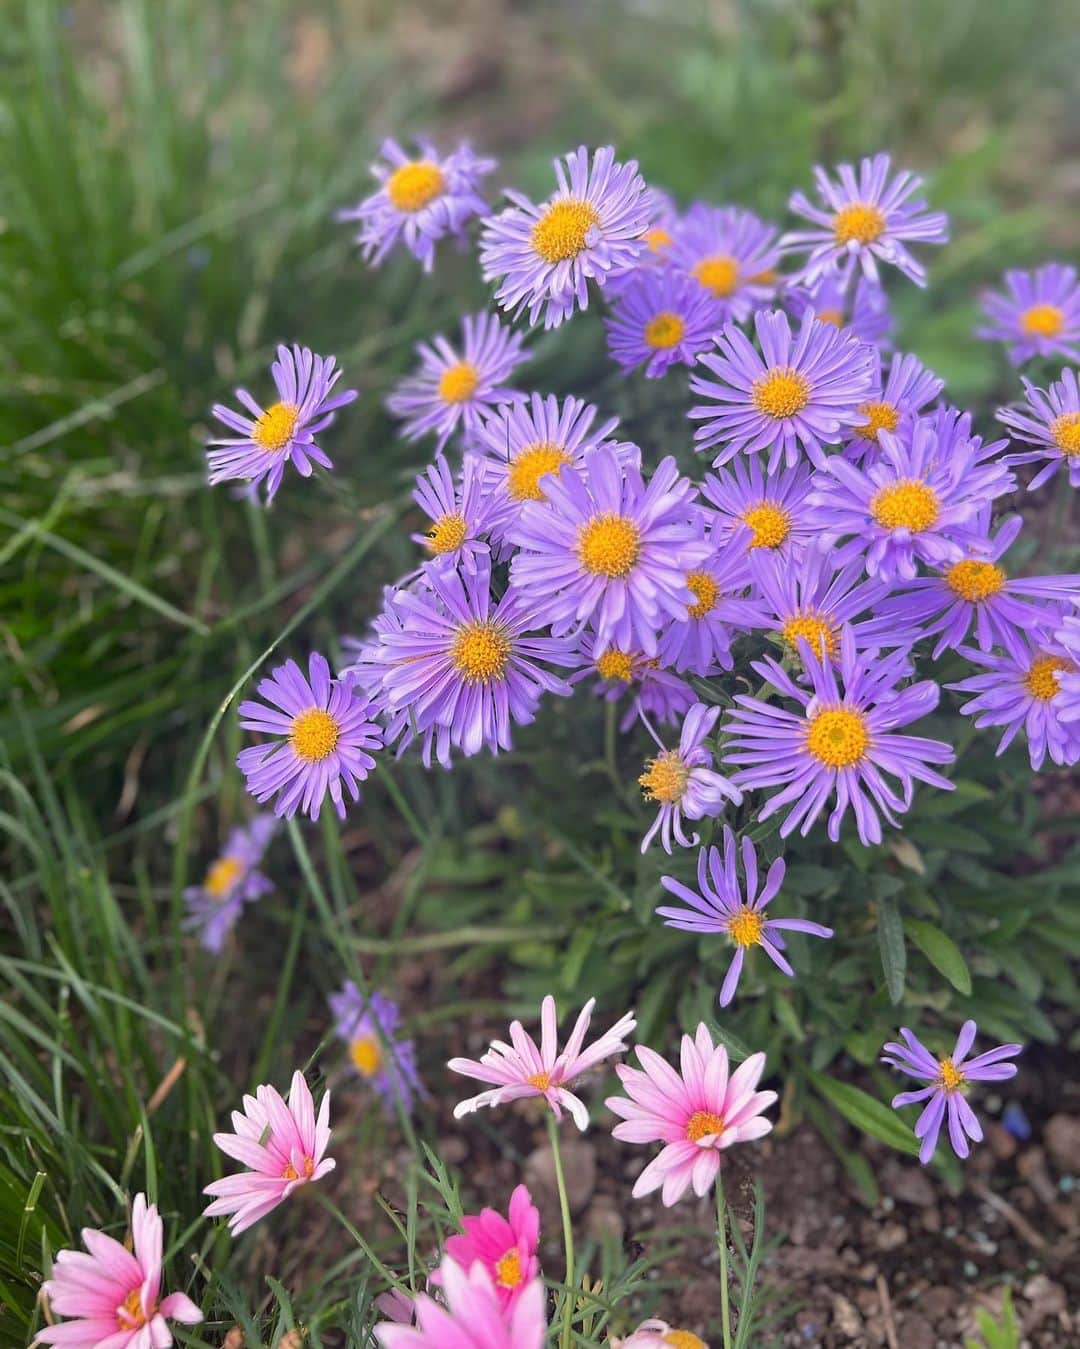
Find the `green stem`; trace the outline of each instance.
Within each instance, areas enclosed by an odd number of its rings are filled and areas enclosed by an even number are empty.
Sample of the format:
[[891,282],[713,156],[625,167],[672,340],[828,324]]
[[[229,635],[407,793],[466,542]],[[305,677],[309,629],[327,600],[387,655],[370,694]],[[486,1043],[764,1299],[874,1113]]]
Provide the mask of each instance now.
[[724,1349],[731,1349],[731,1335],[728,1272],[728,1256],[726,1226],[726,1209],[723,1186],[722,1170],[717,1173],[716,1190],[717,1224],[717,1235],[720,1263],[722,1332]]
[[556,1181],[558,1190],[562,1220],[566,1269],[563,1326],[560,1344],[562,1349],[572,1349],[573,1333],[573,1315],[575,1299],[573,1232],[568,1198],[562,1164],[557,1123],[554,1114],[548,1113],[547,1121],[553,1154]]
[[413,1291],[387,1268],[355,1226],[346,1216],[332,1199],[316,1188],[315,1196],[327,1211],[339,1222],[387,1284],[410,1298],[413,1298]]

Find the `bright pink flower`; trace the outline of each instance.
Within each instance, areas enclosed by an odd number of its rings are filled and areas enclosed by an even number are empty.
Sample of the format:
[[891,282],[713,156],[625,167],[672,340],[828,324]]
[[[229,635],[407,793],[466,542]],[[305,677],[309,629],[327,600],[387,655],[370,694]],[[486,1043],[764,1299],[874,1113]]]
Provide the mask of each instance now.
[[162,1223],[155,1205],[148,1205],[144,1194],[136,1195],[131,1214],[132,1252],[114,1238],[94,1229],[84,1228],[81,1236],[88,1252],[62,1250],[56,1256],[51,1277],[43,1286],[53,1314],[74,1319],[39,1330],[36,1340],[70,1349],[91,1349],[107,1345],[107,1349],[166,1349],[173,1342],[166,1321],[171,1319],[194,1325],[203,1319],[199,1308],[183,1293],[175,1292],[159,1300],[162,1270]]
[[516,1020],[510,1027],[511,1045],[497,1040],[479,1061],[462,1058],[451,1059],[447,1065],[453,1071],[493,1084],[495,1088],[460,1103],[453,1112],[457,1119],[484,1106],[492,1106],[527,1097],[543,1096],[558,1119],[562,1118],[562,1106],[568,1110],[581,1131],[588,1126],[588,1111],[584,1103],[566,1088],[574,1079],[612,1055],[626,1050],[624,1039],[636,1026],[633,1013],[628,1013],[586,1050],[581,1050],[596,998],[590,999],[582,1009],[563,1053],[557,1054],[557,1017],[555,999],[549,994],[543,1001],[541,1011],[542,1038],[540,1048]]
[[415,1298],[416,1327],[384,1323],[375,1327],[375,1335],[383,1349],[542,1349],[546,1328],[544,1287],[540,1277],[533,1277],[510,1306],[504,1306],[484,1265],[476,1262],[467,1273],[451,1256],[445,1256],[438,1271],[446,1306],[441,1305],[424,1293]]
[[611,1337],[609,1341],[610,1349],[710,1349],[705,1341],[689,1330],[672,1328],[669,1324],[658,1319],[651,1319],[642,1323],[631,1335],[624,1339]]
[[476,1263],[481,1263],[490,1276],[501,1304],[507,1309],[520,1296],[540,1272],[536,1253],[539,1239],[540,1218],[527,1187],[522,1183],[512,1192],[507,1219],[491,1208],[486,1208],[478,1215],[465,1215],[462,1220],[465,1234],[449,1237],[445,1244],[446,1253],[467,1271]]
[[236,1236],[267,1214],[298,1188],[327,1174],[337,1163],[324,1155],[330,1138],[329,1117],[330,1092],[325,1093],[316,1119],[312,1095],[301,1072],[294,1072],[287,1104],[276,1089],[268,1085],[258,1086],[255,1097],[243,1096],[244,1113],[232,1111],[233,1133],[216,1133],[213,1141],[228,1156],[251,1168],[212,1182],[204,1192],[217,1198],[204,1210],[204,1217],[230,1214],[229,1227]]
[[642,1172],[633,1188],[633,1197],[641,1197],[662,1187],[663,1204],[672,1206],[691,1185],[698,1196],[703,1196],[713,1184],[720,1166],[720,1151],[734,1144],[765,1136],[773,1125],[760,1114],[777,1099],[775,1091],[755,1091],[765,1065],[764,1053],[753,1054],[729,1077],[728,1057],[723,1045],[714,1046],[708,1027],[701,1023],[694,1038],[684,1034],[681,1047],[681,1074],[648,1047],[639,1045],[636,1050],[643,1072],[621,1064],[616,1070],[630,1099],[612,1096],[605,1104],[624,1121],[612,1129],[615,1138],[633,1143],[665,1142],[663,1150]]

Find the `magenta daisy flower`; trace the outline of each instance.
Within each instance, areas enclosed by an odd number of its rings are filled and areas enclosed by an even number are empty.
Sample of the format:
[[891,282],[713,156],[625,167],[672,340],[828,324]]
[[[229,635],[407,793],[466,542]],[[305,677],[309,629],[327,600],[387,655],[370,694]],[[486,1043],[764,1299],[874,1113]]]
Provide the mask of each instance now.
[[356,238],[367,260],[377,267],[399,241],[421,262],[425,271],[432,270],[437,242],[446,235],[462,238],[470,220],[487,212],[487,204],[480,192],[480,181],[496,168],[496,160],[477,157],[465,143],[448,156],[440,157],[432,143],[422,138],[416,139],[416,156],[411,158],[395,140],[389,138],[381,145],[380,158],[371,168],[380,185],[377,191],[354,207],[337,212],[337,220],[360,222]]
[[594,634],[585,631],[579,635],[579,654],[583,664],[569,677],[568,684],[574,685],[593,675],[598,679],[593,691],[606,701],[614,702],[628,693],[634,695],[620,722],[620,731],[626,733],[637,721],[640,713],[662,725],[680,724],[684,715],[698,700],[689,682],[662,666],[656,657],[646,657],[642,652],[626,651],[599,643]]
[[[747,791],[780,786],[758,814],[761,821],[790,806],[779,832],[785,838],[797,827],[805,837],[832,794],[837,802],[828,819],[828,837],[835,843],[839,838],[841,822],[850,805],[854,813],[860,841],[867,846],[882,842],[881,816],[895,827],[898,815],[910,808],[917,780],[948,791],[953,785],[928,765],[952,763],[954,751],[944,742],[895,733],[898,728],[920,719],[937,707],[939,687],[929,679],[898,689],[898,681],[910,673],[910,663],[900,651],[881,658],[859,656],[851,630],[844,628],[836,670],[832,661],[819,658],[803,640],[800,651],[810,688],[799,687],[777,662],[768,657],[752,666],[763,680],[800,705],[798,714],[740,693],[727,723],[723,762],[742,766],[732,780]],[[899,780],[900,792],[886,781],[886,774]]]
[[212,1139],[225,1155],[241,1163],[248,1169],[212,1182],[203,1192],[214,1199],[203,1212],[206,1217],[228,1215],[231,1234],[238,1235],[285,1201],[295,1190],[328,1174],[337,1163],[324,1155],[330,1139],[329,1116],[330,1092],[325,1092],[316,1118],[312,1095],[301,1072],[294,1072],[287,1104],[273,1086],[259,1085],[254,1096],[244,1095],[243,1112],[232,1111],[233,1133],[217,1132]]
[[813,170],[820,203],[812,203],[801,191],[791,195],[789,208],[818,228],[787,233],[780,242],[784,253],[808,253],[798,279],[808,284],[824,273],[839,268],[846,275],[858,264],[867,278],[878,281],[878,261],[894,265],[920,287],[926,284],[925,270],[906,247],[911,243],[945,244],[948,239],[948,221],[945,213],[929,212],[923,199],[910,200],[922,186],[922,178],[903,170],[890,177],[891,161],[888,153],[862,159],[857,172],[850,163],[837,166],[837,181],[832,180],[820,166]]
[[543,1349],[547,1332],[545,1287],[541,1278],[536,1276],[523,1287],[521,1294],[510,1306],[505,1306],[485,1264],[476,1261],[467,1271],[449,1254],[443,1257],[437,1276],[444,1300],[436,1301],[426,1293],[418,1294],[413,1303],[416,1326],[392,1322],[377,1324],[373,1330],[381,1349]]
[[872,397],[858,407],[860,420],[852,429],[852,436],[845,450],[845,457],[857,462],[877,448],[879,431],[883,430],[906,437],[910,431],[916,414],[939,396],[945,382],[921,364],[916,356],[896,354],[891,360],[887,377],[882,381],[879,373],[877,387]]
[[648,760],[638,780],[645,800],[659,803],[656,819],[643,838],[640,850],[644,853],[658,833],[665,852],[671,854],[673,841],[683,848],[697,846],[700,840],[696,832],[688,839],[682,829],[683,816],[690,820],[719,816],[727,800],[736,805],[742,802],[742,793],[732,781],[713,769],[714,757],[706,742],[720,714],[720,708],[697,703],[689,710],[683,724],[677,749],[667,749],[648,723],[646,727],[659,747],[659,753]]
[[732,668],[731,639],[734,634],[760,625],[763,617],[759,604],[745,597],[750,583],[747,548],[739,536],[722,543],[725,527],[719,521],[705,537],[710,549],[708,556],[686,574],[686,584],[693,596],[693,602],[680,617],[671,620],[662,631],[659,642],[660,663],[680,673],[687,672],[707,677]]
[[564,1107],[569,1112],[578,1128],[584,1132],[590,1119],[584,1102],[567,1088],[579,1077],[613,1055],[626,1051],[625,1039],[637,1026],[632,1012],[626,1014],[587,1049],[582,1049],[596,999],[591,997],[580,1012],[565,1049],[559,1054],[557,1013],[554,997],[545,996],[541,1009],[541,1043],[539,1048],[517,1020],[510,1025],[510,1044],[496,1040],[479,1061],[459,1057],[449,1060],[448,1067],[453,1071],[492,1085],[490,1089],[455,1106],[454,1115],[458,1119],[479,1109],[530,1097],[542,1097],[560,1121]]
[[537,1253],[540,1231],[540,1216],[527,1187],[520,1183],[512,1192],[507,1217],[491,1208],[486,1208],[478,1215],[463,1215],[461,1222],[464,1233],[446,1238],[445,1253],[464,1270],[470,1270],[477,1263],[481,1264],[489,1276],[501,1305],[508,1310],[541,1273]]
[[711,514],[713,535],[723,540],[736,539],[750,551],[775,552],[789,561],[798,556],[816,532],[816,526],[811,522],[807,506],[811,477],[809,467],[801,464],[791,469],[782,468],[768,474],[763,474],[760,459],[754,457],[749,459],[735,458],[729,467],[705,476],[701,486],[701,495],[715,509]]
[[692,1187],[695,1194],[703,1197],[714,1183],[721,1164],[720,1152],[733,1145],[765,1136],[774,1126],[762,1113],[777,1100],[776,1092],[756,1090],[766,1064],[763,1052],[750,1055],[730,1076],[726,1048],[714,1044],[706,1024],[700,1023],[694,1037],[682,1036],[679,1072],[646,1045],[635,1046],[641,1070],[622,1064],[615,1067],[626,1096],[609,1097],[605,1103],[622,1121],[611,1130],[615,1138],[630,1143],[662,1142],[665,1146],[640,1174],[631,1192],[636,1199],[660,1189],[663,1205],[672,1206]]
[[720,207],[695,202],[675,229],[673,243],[668,255],[674,268],[692,278],[700,291],[715,301],[721,322],[742,322],[774,297],[779,279],[778,231],[750,211],[737,207]]
[[720,306],[695,282],[668,268],[636,272],[620,287],[609,318],[605,319],[611,356],[626,374],[644,364],[646,378],[662,377],[674,363],[692,366],[698,354],[711,346],[713,335],[722,322]]
[[984,295],[982,307],[988,323],[975,331],[980,338],[1008,343],[1010,361],[1018,367],[1034,357],[1050,358],[1056,357],[1080,362],[1080,285],[1075,268],[1051,262],[1033,271],[1011,270],[1004,274],[1006,293],[989,292]]
[[914,1128],[916,1138],[921,1139],[920,1162],[927,1165],[935,1152],[941,1127],[947,1116],[949,1139],[955,1154],[963,1160],[970,1154],[968,1140],[979,1143],[983,1136],[981,1126],[965,1098],[970,1082],[1004,1082],[1017,1073],[1017,1065],[1007,1061],[1022,1053],[1023,1046],[1019,1044],[1002,1045],[969,1059],[977,1029],[975,1020],[966,1020],[962,1026],[951,1054],[939,1059],[905,1026],[899,1030],[904,1043],[890,1042],[883,1046],[882,1062],[931,1084],[920,1090],[898,1094],[892,1101],[893,1109],[928,1101]]
[[1028,490],[1034,490],[1052,478],[1060,468],[1067,468],[1071,486],[1080,488],[1080,382],[1076,371],[1066,368],[1059,379],[1044,391],[1023,378],[1027,404],[999,409],[996,417],[1020,439],[1040,448],[1002,456],[1002,462],[1012,464],[1047,461],[1028,484]]
[[237,435],[209,440],[208,460],[210,485],[237,479],[248,484],[252,494],[265,483],[267,503],[276,495],[287,465],[291,463],[303,477],[311,476],[313,463],[329,469],[333,464],[313,439],[332,424],[336,410],[357,399],[357,390],[331,393],[343,372],[335,366],[335,358],[318,356],[306,347],[280,345],[271,370],[279,400],[264,410],[242,386],[234,391],[249,415],[242,414],[218,403],[212,407],[212,415]]
[[398,1101],[406,1114],[411,1110],[414,1096],[423,1094],[416,1065],[415,1043],[399,1037],[400,1009],[393,1000],[376,991],[367,999],[352,980],[348,980],[340,991],[330,994],[328,1000],[331,1013],[335,1021],[335,1032],[347,1045],[350,1062],[360,1076],[372,1085],[389,1113]]
[[430,433],[436,434],[439,451],[459,428],[468,439],[480,429],[484,415],[500,405],[522,401],[526,395],[505,385],[517,367],[529,359],[523,348],[524,337],[503,326],[496,317],[482,312],[462,318],[460,353],[441,335],[417,345],[421,368],[399,383],[385,404],[390,412],[403,420],[402,434],[411,441]]
[[430,527],[425,534],[414,534],[411,538],[428,552],[432,565],[456,567],[469,574],[475,573],[482,560],[489,556],[488,538],[502,515],[501,505],[490,489],[486,465],[479,455],[466,455],[458,484],[444,457],[440,454],[433,464],[417,477],[413,498],[430,519]]
[[355,687],[353,675],[333,679],[324,656],[311,653],[307,678],[292,659],[274,669],[256,688],[262,701],[244,700],[238,708],[241,727],[277,737],[274,742],[241,749],[236,762],[245,776],[247,789],[261,805],[275,796],[274,814],[291,819],[298,809],[316,820],[328,794],[340,819],[345,817],[343,786],[355,801],[359,799],[359,785],[376,765],[370,751],[383,747],[382,733],[375,720],[377,707]]
[[218,954],[246,904],[256,901],[273,890],[272,882],[257,868],[278,824],[273,815],[259,814],[246,826],[238,826],[231,831],[221,854],[210,866],[201,885],[185,888],[183,894],[187,911],[183,925],[186,930],[198,932],[201,946],[212,954]]
[[718,378],[695,374],[690,380],[691,391],[713,401],[691,408],[689,417],[703,423],[695,432],[695,448],[701,451],[720,444],[714,463],[720,465],[741,454],[768,450],[770,474],[783,459],[790,468],[800,461],[800,446],[819,469],[825,462],[824,445],[838,443],[845,431],[859,420],[858,409],[873,390],[875,351],[846,333],[816,320],[808,311],[797,334],[792,335],[787,315],[778,310],[757,312],[755,324],[761,355],[738,327],[729,323],[716,338],[717,354],[703,354],[697,363]]
[[602,644],[656,655],[658,629],[665,620],[683,616],[696,599],[686,583],[686,574],[709,554],[709,546],[700,539],[694,513],[695,488],[679,474],[672,456],[660,462],[647,485],[637,465],[621,463],[615,446],[601,445],[587,452],[580,472],[567,471],[545,480],[546,502],[525,501],[517,524],[509,531],[508,539],[520,548],[511,565],[511,588],[534,612],[538,622],[549,623],[559,636],[584,623],[592,627]]
[[632,267],[645,248],[644,236],[650,225],[650,195],[634,161],[617,164],[612,147],[599,148],[592,157],[584,146],[553,163],[558,186],[556,192],[539,207],[521,193],[506,192],[512,206],[484,222],[480,256],[484,280],[500,282],[495,297],[501,307],[516,314],[527,310],[529,323],[534,326],[543,313],[545,329],[558,326],[578,308],[587,308],[589,279],[600,285]]
[[881,352],[891,346],[890,337],[895,325],[886,293],[881,285],[863,276],[858,277],[853,297],[846,279],[836,272],[820,276],[811,286],[796,285],[785,288],[782,297],[782,304],[795,319],[801,320],[809,308],[818,320],[847,331],[859,341],[874,346]]

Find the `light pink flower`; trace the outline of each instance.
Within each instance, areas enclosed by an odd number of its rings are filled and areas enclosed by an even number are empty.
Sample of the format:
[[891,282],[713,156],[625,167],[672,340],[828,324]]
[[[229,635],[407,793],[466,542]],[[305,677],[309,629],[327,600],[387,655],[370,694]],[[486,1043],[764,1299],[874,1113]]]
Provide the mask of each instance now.
[[690,1330],[672,1328],[668,1323],[658,1319],[651,1319],[644,1322],[629,1336],[623,1339],[612,1336],[609,1340],[609,1349],[709,1349],[708,1344]]
[[331,1135],[329,1120],[330,1092],[324,1094],[316,1120],[312,1095],[301,1072],[294,1072],[287,1104],[276,1089],[268,1085],[258,1086],[255,1097],[244,1095],[242,1112],[232,1111],[233,1133],[216,1133],[213,1141],[228,1156],[251,1168],[212,1182],[203,1192],[216,1198],[204,1211],[204,1217],[230,1214],[229,1227],[236,1236],[278,1206],[299,1187],[323,1177],[336,1166],[335,1160],[323,1157]]
[[632,1143],[665,1142],[662,1152],[642,1171],[631,1193],[638,1198],[662,1187],[663,1204],[672,1206],[691,1185],[698,1196],[703,1196],[713,1184],[720,1166],[720,1151],[734,1144],[765,1136],[773,1125],[760,1114],[777,1099],[775,1091],[755,1091],[765,1065],[764,1053],[753,1054],[729,1077],[728,1057],[723,1045],[714,1046],[708,1027],[700,1023],[694,1038],[684,1034],[681,1047],[681,1074],[648,1047],[639,1045],[636,1050],[643,1072],[622,1064],[615,1069],[629,1098],[611,1097],[605,1104],[624,1121],[612,1129],[615,1138]]
[[483,1263],[477,1261],[467,1273],[451,1256],[444,1256],[438,1272],[446,1305],[441,1305],[426,1294],[418,1294],[415,1300],[417,1327],[385,1323],[376,1326],[375,1334],[382,1349],[542,1349],[546,1331],[545,1296],[542,1280],[537,1276],[529,1282],[510,1306],[504,1306]]
[[460,1103],[454,1110],[455,1119],[481,1108],[533,1096],[544,1096],[558,1120],[562,1118],[562,1106],[568,1110],[581,1131],[588,1126],[588,1111],[582,1100],[565,1088],[576,1078],[605,1059],[626,1049],[625,1038],[636,1026],[632,1012],[625,1015],[590,1047],[582,1052],[582,1046],[596,998],[591,998],[582,1009],[563,1053],[557,1054],[557,1017],[555,999],[549,994],[543,1001],[541,1011],[542,1042],[539,1048],[517,1020],[510,1025],[511,1044],[496,1040],[479,1061],[462,1058],[450,1059],[448,1066],[453,1071],[493,1084],[495,1088]]
[[462,1220],[464,1235],[451,1236],[445,1243],[445,1253],[467,1271],[476,1263],[481,1263],[490,1276],[502,1306],[510,1307],[539,1273],[539,1262],[536,1254],[539,1238],[540,1218],[527,1187],[521,1183],[512,1193],[507,1218],[487,1207],[478,1215],[465,1215]]
[[83,1229],[82,1238],[88,1253],[62,1249],[55,1258],[51,1278],[42,1285],[53,1314],[73,1319],[41,1329],[36,1340],[70,1349],[90,1349],[107,1345],[108,1349],[165,1349],[172,1344],[167,1318],[195,1325],[203,1319],[200,1310],[184,1293],[174,1292],[159,1301],[162,1270],[163,1225],[155,1205],[148,1205],[144,1193],[136,1195],[131,1214],[132,1252],[115,1239],[95,1229]]

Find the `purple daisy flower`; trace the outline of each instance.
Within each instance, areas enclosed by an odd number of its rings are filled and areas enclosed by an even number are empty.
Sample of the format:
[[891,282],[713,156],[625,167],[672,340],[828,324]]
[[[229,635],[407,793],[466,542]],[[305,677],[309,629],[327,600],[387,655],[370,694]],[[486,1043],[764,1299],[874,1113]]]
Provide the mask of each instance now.
[[688,839],[682,829],[682,817],[693,820],[720,815],[726,800],[738,806],[742,800],[742,792],[726,777],[715,771],[713,753],[704,745],[720,714],[720,709],[699,703],[691,707],[684,720],[677,749],[667,749],[647,721],[643,721],[659,748],[659,753],[646,762],[645,770],[638,779],[645,800],[660,803],[656,819],[643,838],[640,850],[644,853],[658,833],[665,852],[671,854],[673,841],[683,848],[697,846],[700,840],[696,832]]
[[644,363],[646,378],[661,378],[674,362],[692,366],[700,352],[708,348],[721,321],[719,305],[692,280],[668,268],[635,272],[619,290],[609,318],[605,319],[611,356],[626,374]]
[[735,833],[725,824],[723,861],[718,847],[702,848],[698,859],[696,892],[667,874],[661,877],[661,886],[684,904],[660,907],[655,911],[664,918],[666,926],[700,935],[724,933],[736,947],[719,996],[720,1007],[727,1007],[734,997],[748,950],[759,945],[781,972],[792,978],[795,972],[783,953],[785,942],[780,932],[791,930],[831,939],[834,930],[810,921],[795,919],[771,919],[764,912],[779,891],[787,869],[781,857],[771,863],[759,894],[757,852],[749,836],[741,839],[742,868],[745,878],[745,895],[738,876]]
[[713,533],[722,541],[737,537],[751,551],[775,552],[789,560],[798,556],[817,530],[810,520],[807,503],[811,480],[810,470],[805,464],[764,475],[759,458],[736,458],[729,467],[704,477],[700,492],[712,507]]
[[933,1055],[907,1027],[901,1027],[900,1035],[904,1043],[890,1042],[883,1046],[882,1062],[931,1084],[926,1088],[896,1095],[892,1102],[893,1109],[928,1101],[914,1128],[915,1137],[921,1140],[920,1161],[927,1165],[934,1154],[942,1124],[947,1116],[949,1137],[954,1153],[963,1160],[969,1155],[968,1139],[978,1143],[983,1137],[981,1126],[964,1097],[970,1082],[1000,1082],[1013,1078],[1018,1066],[1008,1061],[1022,1052],[1022,1044],[1005,1044],[968,1060],[977,1030],[975,1020],[966,1020],[962,1026],[951,1054],[940,1059]]
[[239,435],[210,440],[208,457],[209,484],[238,480],[248,483],[251,495],[265,482],[267,503],[274,498],[289,462],[305,477],[311,476],[313,462],[329,469],[333,464],[313,439],[333,423],[335,410],[357,399],[357,390],[330,393],[343,372],[335,366],[335,357],[320,357],[305,347],[280,345],[271,370],[279,399],[264,411],[245,388],[236,388],[235,395],[248,411],[246,416],[220,404],[213,405],[212,416]]
[[657,658],[599,643],[594,634],[584,631],[579,636],[579,655],[584,664],[568,678],[571,686],[593,676],[598,679],[593,691],[606,701],[614,702],[630,691],[635,695],[620,722],[620,731],[626,733],[636,722],[640,713],[663,725],[679,724],[688,710],[698,698],[686,680],[661,666]]
[[[805,837],[833,792],[837,802],[828,820],[828,836],[834,843],[839,840],[840,824],[849,806],[853,809],[860,841],[866,846],[882,842],[881,816],[897,827],[896,816],[910,808],[916,780],[950,791],[953,785],[928,765],[952,763],[955,754],[949,745],[939,741],[897,734],[896,729],[928,715],[937,705],[940,689],[928,679],[898,690],[897,683],[910,674],[910,663],[901,651],[884,657],[858,655],[851,629],[844,628],[837,666],[843,693],[832,661],[820,659],[804,640],[799,651],[811,689],[799,687],[774,659],[767,658],[751,665],[761,678],[801,705],[799,715],[747,695],[736,695],[737,708],[729,716],[723,762],[744,765],[734,776],[735,785],[747,790],[780,786],[758,815],[762,822],[784,807],[791,807],[778,832],[785,838],[798,826]],[[899,794],[885,779],[885,773],[900,780]]]
[[532,609],[538,622],[550,623],[557,636],[588,623],[601,643],[654,656],[658,652],[657,631],[665,620],[683,616],[695,600],[685,576],[709,555],[709,546],[700,538],[694,505],[695,489],[688,479],[680,477],[673,457],[663,459],[646,485],[637,466],[620,463],[615,447],[600,445],[587,452],[580,472],[568,470],[545,480],[546,502],[525,501],[518,521],[507,537],[520,548],[511,565],[510,588]]
[[353,676],[332,679],[327,661],[319,653],[311,653],[307,679],[294,660],[287,661],[258,683],[257,691],[263,702],[248,700],[238,706],[241,727],[278,737],[272,744],[261,744],[240,750],[236,763],[245,776],[247,790],[262,804],[276,796],[274,814],[291,819],[299,809],[315,820],[328,793],[340,819],[345,817],[343,785],[355,802],[360,797],[359,783],[366,779],[376,762],[369,752],[383,747],[382,731],[375,721],[376,705],[354,687]]
[[785,307],[795,319],[801,320],[809,308],[818,320],[847,331],[859,341],[874,346],[880,351],[888,348],[894,324],[886,293],[881,285],[862,276],[858,278],[852,298],[849,286],[841,275],[835,273],[822,276],[811,286],[790,286],[785,289],[782,299]]
[[492,530],[500,514],[500,505],[488,487],[486,466],[479,456],[467,455],[464,460],[459,484],[455,484],[452,471],[441,454],[417,479],[413,498],[431,519],[431,525],[426,534],[413,534],[412,539],[428,551],[432,564],[458,566],[467,573],[475,572],[480,560],[489,556],[489,548],[485,540]]
[[754,312],[773,299],[779,280],[778,231],[750,211],[732,206],[718,207],[703,203],[694,203],[676,229],[669,255],[673,267],[692,278],[700,290],[716,302],[721,321],[743,322]]
[[348,980],[340,991],[330,994],[327,1001],[335,1021],[335,1033],[347,1044],[350,1061],[360,1076],[369,1082],[382,1099],[386,1112],[391,1114],[397,1102],[407,1114],[411,1111],[414,1097],[423,1093],[416,1065],[414,1040],[397,1037],[401,1019],[398,1004],[379,992],[373,991],[367,1000],[353,981]]
[[185,930],[197,932],[202,948],[215,955],[219,954],[226,938],[236,924],[245,905],[255,901],[273,890],[273,885],[258,867],[277,825],[275,818],[268,814],[257,814],[247,826],[238,826],[231,831],[220,856],[209,867],[202,884],[185,888],[183,892],[187,912],[183,925]]
[[1008,344],[1010,361],[1018,367],[1035,356],[1046,358],[1057,357],[1080,362],[1080,285],[1075,268],[1051,262],[1033,271],[1012,270],[1005,273],[1004,282],[1008,293],[988,292],[983,297],[982,309],[989,323],[975,331],[978,337]]
[[821,204],[812,203],[801,191],[791,195],[789,209],[819,228],[788,233],[780,242],[784,253],[808,252],[798,279],[809,284],[819,276],[838,268],[847,276],[858,264],[867,278],[878,281],[878,260],[895,266],[920,287],[926,284],[925,270],[905,246],[911,242],[941,244],[948,241],[947,215],[928,211],[926,201],[909,199],[922,187],[922,178],[903,170],[890,179],[891,157],[885,153],[862,159],[857,172],[850,163],[837,166],[838,183],[816,166],[813,173]]
[[372,170],[381,187],[354,207],[337,212],[337,220],[360,222],[357,238],[366,259],[377,267],[399,240],[421,263],[425,272],[433,268],[436,242],[448,235],[461,238],[469,221],[489,209],[479,190],[480,181],[496,167],[496,160],[476,156],[465,143],[447,157],[440,157],[432,143],[420,137],[415,142],[417,153],[412,159],[393,138],[384,141]]
[[506,192],[512,206],[484,222],[480,258],[485,281],[499,280],[495,298],[501,307],[516,314],[527,309],[529,325],[535,325],[543,313],[545,329],[558,326],[578,308],[587,308],[589,278],[602,287],[608,279],[632,267],[645,248],[644,236],[650,225],[651,198],[635,161],[616,164],[612,147],[599,148],[591,158],[585,146],[554,162],[558,190],[539,207],[521,193]]
[[800,445],[818,468],[825,463],[824,445],[836,443],[858,420],[858,408],[873,390],[874,350],[807,312],[794,338],[786,314],[775,310],[756,313],[755,322],[761,355],[737,326],[728,323],[716,339],[719,354],[702,354],[697,363],[718,377],[691,376],[691,391],[714,401],[691,408],[689,418],[705,423],[695,431],[695,449],[703,450],[722,443],[713,463],[720,465],[741,454],[768,450],[770,474],[782,459],[792,468],[800,460]]
[[686,574],[685,580],[694,600],[682,615],[665,626],[659,639],[659,657],[662,664],[678,671],[708,676],[732,669],[731,640],[733,633],[760,626],[764,619],[760,605],[745,597],[751,581],[746,547],[741,537],[724,540],[725,529],[719,524],[704,538],[710,549],[708,556]]
[[903,436],[908,434],[917,414],[940,395],[945,382],[929,370],[913,355],[896,354],[891,360],[887,377],[882,381],[880,375],[873,396],[858,408],[860,420],[852,429],[852,437],[845,449],[845,457],[857,463],[877,447],[879,431],[883,430]]
[[1002,456],[1002,461],[1011,465],[1048,460],[1028,484],[1028,490],[1034,490],[1052,478],[1060,468],[1067,467],[1071,486],[1080,488],[1080,382],[1076,371],[1067,368],[1062,371],[1061,378],[1044,391],[1023,378],[1027,405],[999,409],[996,417],[1020,439],[1041,448]]
[[1057,713],[1061,721],[1069,724],[1080,722],[1080,617],[1070,614],[1065,616],[1055,634],[1055,642],[1070,665],[1057,671],[1058,684]]
[[400,382],[385,404],[391,413],[403,419],[402,435],[413,441],[432,431],[437,434],[439,451],[459,428],[469,438],[479,430],[485,414],[501,404],[523,401],[525,394],[503,385],[517,367],[529,358],[523,349],[523,337],[503,326],[495,316],[481,313],[462,318],[461,354],[441,335],[416,347],[420,358],[420,370]]
[[646,191],[647,201],[646,212],[649,223],[642,237],[645,246],[630,268],[608,278],[605,284],[605,292],[612,297],[619,295],[628,286],[634,284],[643,274],[660,272],[669,269],[671,250],[679,219],[678,210],[673,200],[665,191],[649,186]]

